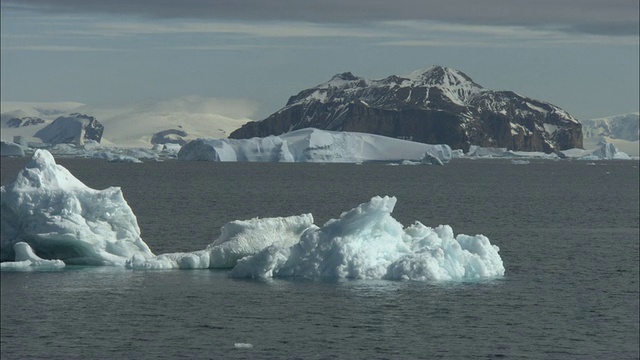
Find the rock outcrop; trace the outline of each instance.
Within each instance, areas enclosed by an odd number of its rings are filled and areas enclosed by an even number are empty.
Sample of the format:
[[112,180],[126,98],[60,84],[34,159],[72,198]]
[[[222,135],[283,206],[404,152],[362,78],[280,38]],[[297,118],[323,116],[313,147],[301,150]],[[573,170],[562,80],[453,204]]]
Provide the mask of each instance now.
[[42,124],[45,122],[44,119],[37,117],[30,117],[26,116],[28,117],[16,117],[8,119],[5,123],[7,127],[12,128],[19,128],[19,127],[35,125]]
[[161,131],[154,134],[153,135],[150,141],[153,145],[160,144],[176,144],[183,145],[188,142],[183,138],[188,136],[187,132],[177,129],[169,129],[167,130]]
[[102,137],[105,127],[92,116],[76,113],[72,114],[58,117],[50,124],[38,131],[34,136],[41,139],[45,143],[52,144],[69,143],[79,145],[83,145],[86,140],[92,140],[99,143]]
[[294,130],[308,127],[336,131],[364,132],[432,144],[446,144],[455,149],[463,149],[466,153],[471,145],[486,147],[505,147],[511,150],[524,151],[542,151],[549,153],[559,150],[582,147],[582,128],[580,123],[565,111],[549,103],[524,97],[510,91],[498,91],[485,89],[471,80],[465,73],[438,65],[403,76],[393,75],[381,80],[370,80],[355,76],[349,72],[336,75],[329,81],[312,88],[301,91],[298,95],[291,97],[285,107],[261,121],[247,123],[228,136],[237,139],[281,134]]

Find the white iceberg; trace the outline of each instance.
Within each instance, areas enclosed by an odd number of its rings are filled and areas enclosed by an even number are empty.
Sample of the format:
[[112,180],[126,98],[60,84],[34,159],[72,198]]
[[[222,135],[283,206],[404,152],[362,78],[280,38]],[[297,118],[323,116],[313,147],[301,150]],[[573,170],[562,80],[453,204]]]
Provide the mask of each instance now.
[[558,155],[554,153],[549,154],[542,152],[513,151],[506,148],[500,148],[482,147],[474,145],[471,145],[468,152],[465,155],[465,157],[472,158],[526,158],[551,159],[555,160],[559,159]]
[[11,157],[9,156],[21,157],[25,156],[25,154],[23,146],[19,144],[13,142],[9,142],[1,141],[0,144],[0,156],[3,157]]
[[632,158],[627,154],[619,150],[614,144],[601,140],[595,148],[587,150],[577,148],[558,151],[555,153],[548,154],[541,152],[512,151],[505,148],[487,148],[471,145],[469,150],[464,156],[468,158],[497,158],[520,159],[543,159],[558,160],[562,158],[566,158],[584,160],[631,160]]
[[0,187],[1,203],[1,228],[0,261],[15,260],[14,243],[27,242],[40,257],[48,259],[59,259],[68,264],[113,265],[122,265],[134,255],[153,256],[147,245],[140,237],[140,230],[135,216],[123,197],[121,189],[115,186],[104,190],[95,190],[88,187],[76,178],[65,168],[56,164],[52,155],[44,150],[37,150],[32,158],[13,183]]
[[478,158],[484,158],[503,157],[507,156],[508,152],[507,148],[492,148],[482,147],[474,145],[471,145],[468,152],[464,155],[467,157]]
[[34,268],[58,268],[66,264],[125,266],[134,269],[194,269],[217,268],[231,269],[230,275],[236,277],[326,277],[370,279],[455,280],[501,277],[505,271],[497,246],[491,244],[485,236],[453,235],[453,230],[447,225],[430,228],[418,222],[406,228],[390,216],[397,201],[395,197],[375,197],[320,227],[315,225],[311,214],[230,222],[224,226],[218,239],[201,251],[154,255],[141,238],[136,218],[118,188],[112,187],[101,191],[88,188],[64,168],[56,164],[51,154],[44,150],[37,150],[32,159],[11,185],[0,187],[2,234],[0,248],[1,269],[24,270]]
[[596,148],[590,150],[578,149],[577,148],[566,150],[560,152],[564,157],[582,160],[587,160],[591,161],[596,160],[631,160],[632,158],[627,154],[618,150],[618,149],[614,144],[601,140]]
[[13,245],[15,256],[15,261],[5,262],[0,263],[0,269],[4,271],[11,270],[17,271],[34,270],[56,270],[65,267],[65,263],[62,261],[57,259],[53,260],[48,260],[40,258],[34,253],[32,248],[26,242],[19,242]]
[[313,218],[310,213],[297,216],[232,221],[222,227],[220,236],[204,250],[184,253],[174,253],[162,254],[152,258],[141,256],[134,256],[126,265],[131,268],[142,269],[178,269],[233,268],[239,259],[252,255],[271,245],[290,246],[298,242],[303,232],[313,225]]
[[396,203],[396,197],[374,197],[370,201],[342,214],[339,219],[330,220],[322,227],[311,227],[303,233],[298,243],[288,247],[276,245],[269,246],[257,254],[241,259],[231,271],[231,276],[260,278],[269,277],[327,277],[365,279],[458,280],[487,278],[503,276],[505,271],[498,247],[490,244],[489,240],[481,235],[474,236],[460,235],[454,237],[450,226],[442,225],[434,229],[417,222],[406,228],[390,216]]
[[133,156],[118,154],[111,151],[100,151],[91,153],[91,157],[96,158],[101,158],[106,160],[110,162],[135,163],[142,163],[141,160]]
[[233,222],[224,226],[221,237],[202,251],[164,254],[151,258],[135,255],[126,266],[136,269],[170,269],[231,268],[230,276],[257,278],[284,277],[378,279],[401,280],[466,280],[499,277],[504,275],[505,271],[498,247],[494,245],[483,235],[454,237],[452,228],[445,224],[432,229],[418,222],[406,228],[390,216],[396,202],[396,197],[374,197],[370,201],[342,214],[339,219],[330,220],[322,227],[314,226],[311,214],[282,218],[272,218]]
[[421,160],[428,156],[444,163],[452,159],[453,155],[451,148],[446,144],[432,145],[365,133],[328,131],[311,128],[305,128],[280,135],[261,138],[243,139],[196,139],[184,145],[178,154],[178,158],[182,160],[217,161],[293,162],[325,162],[358,163],[370,161],[384,161]]

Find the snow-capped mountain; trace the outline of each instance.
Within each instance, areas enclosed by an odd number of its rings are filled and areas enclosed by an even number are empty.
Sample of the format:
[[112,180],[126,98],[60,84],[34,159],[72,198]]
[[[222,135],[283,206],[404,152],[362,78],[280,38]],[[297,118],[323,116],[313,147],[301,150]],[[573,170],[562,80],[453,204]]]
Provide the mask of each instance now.
[[[248,101],[240,99],[219,99],[194,96],[186,96],[177,98],[158,100],[151,100],[123,105],[95,106],[72,102],[46,103],[2,102],[1,111],[2,140],[11,141],[14,136],[22,136],[27,142],[41,142],[34,135],[54,121],[58,117],[72,113],[82,113],[96,118],[104,127],[101,144],[106,146],[149,147],[154,143],[174,142],[181,143],[200,137],[215,138],[225,138],[233,131],[248,121],[256,106]],[[30,118],[43,120],[31,121]]]
[[62,115],[70,113],[86,104],[75,102],[2,102],[0,105],[0,118],[2,123],[2,127],[5,127],[5,123],[12,118],[20,118],[31,117],[52,120]]
[[640,112],[625,114],[581,121],[583,125],[584,143],[585,147],[589,148],[603,140],[609,143],[615,144],[615,146],[630,155],[635,156],[639,156]]
[[229,138],[246,138],[276,135],[298,129],[310,127],[326,130],[364,132],[434,144],[447,144],[456,149],[468,150],[470,145],[489,147],[505,147],[512,150],[549,152],[571,148],[582,147],[582,125],[565,111],[549,103],[524,97],[510,91],[488,90],[477,84],[467,75],[457,70],[439,66],[432,67],[402,76],[393,75],[381,80],[371,80],[355,76],[348,72],[336,75],[327,82],[303,91],[290,98],[286,106],[262,121],[249,122],[231,134]]
[[109,142],[118,145],[144,147],[152,144],[169,142],[184,143],[194,139],[203,137],[214,138],[225,138],[233,131],[248,121],[253,109],[253,105],[247,101],[228,99],[215,99],[196,96],[181,97],[156,101],[145,101],[119,107],[90,107],[86,110],[97,117],[105,126],[104,138]]
[[640,129],[639,125],[640,119],[640,113],[636,112],[622,115],[612,116],[602,118],[585,120],[581,121],[583,128],[584,137],[587,138],[601,136],[607,137],[613,139],[618,139],[630,141],[639,141]]

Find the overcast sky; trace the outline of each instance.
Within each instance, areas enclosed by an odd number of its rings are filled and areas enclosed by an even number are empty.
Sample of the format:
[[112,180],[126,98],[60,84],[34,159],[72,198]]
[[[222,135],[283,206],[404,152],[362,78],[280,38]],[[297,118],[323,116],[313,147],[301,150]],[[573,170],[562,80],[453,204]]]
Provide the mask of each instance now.
[[639,0],[332,0],[328,1],[294,0],[205,1],[201,0],[1,0],[1,101],[77,101],[92,105],[134,102],[191,95],[219,98],[245,99],[254,104],[247,116],[260,119],[284,106],[289,96],[328,80],[334,74],[346,71],[372,79],[404,74],[436,64],[460,69],[482,86],[492,89],[506,89],[560,106],[579,119],[583,119],[639,111]]

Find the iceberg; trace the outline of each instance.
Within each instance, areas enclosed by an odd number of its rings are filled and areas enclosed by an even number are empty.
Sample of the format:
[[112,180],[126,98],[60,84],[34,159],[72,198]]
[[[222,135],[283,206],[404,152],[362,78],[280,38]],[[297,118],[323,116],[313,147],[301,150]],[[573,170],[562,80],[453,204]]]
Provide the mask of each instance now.
[[220,236],[202,251],[154,255],[141,237],[136,218],[117,187],[100,190],[90,189],[63,167],[56,164],[52,155],[45,150],[38,150],[13,183],[0,188],[1,202],[1,227],[0,259],[3,270],[52,269],[74,264],[87,265],[118,266],[133,269],[229,269],[229,276],[245,278],[298,277],[317,277],[404,280],[465,280],[501,277],[505,271],[498,246],[492,245],[486,236],[454,235],[451,227],[445,224],[432,229],[418,222],[406,228],[391,216],[397,200],[394,196],[375,197],[321,226],[315,225],[312,214],[231,221],[222,227]]
[[0,156],[3,157],[11,157],[9,156],[21,157],[25,156],[24,147],[19,144],[13,142],[9,142],[1,141],[0,144]]
[[313,217],[310,213],[296,216],[232,221],[224,225],[221,230],[221,235],[211,244],[201,251],[163,254],[150,258],[143,256],[135,256],[126,263],[127,267],[137,269],[196,269],[213,268],[224,269],[233,268],[239,259],[252,255],[271,245],[290,246],[298,242],[302,233],[313,225]]
[[196,139],[184,145],[178,153],[178,158],[182,160],[211,161],[295,162],[324,162],[357,163],[372,161],[394,161],[431,159],[431,163],[445,163],[453,158],[453,153],[450,147],[444,144],[432,145],[365,133],[328,131],[311,128],[305,128],[280,135],[261,138],[243,139]]
[[342,214],[339,219],[330,220],[322,227],[311,227],[303,233],[298,243],[288,247],[276,245],[269,246],[255,255],[240,259],[229,275],[236,277],[266,278],[273,277],[320,277],[366,279],[413,280],[468,280],[503,276],[505,271],[498,247],[490,244],[489,239],[481,235],[474,236],[460,235],[454,238],[452,228],[445,224],[432,229],[418,222],[406,228],[390,216],[397,201],[396,197],[374,197],[370,201]]
[[40,257],[47,259],[59,259],[68,264],[103,265],[122,265],[134,255],[153,256],[148,246],[140,237],[140,230],[135,216],[123,197],[120,187],[113,187],[103,190],[95,190],[88,187],[75,177],[65,168],[56,164],[52,155],[47,150],[36,150],[32,158],[18,175],[14,182],[0,188],[1,224],[0,261],[12,260],[16,258],[14,247],[15,243],[24,242],[30,245]]
[[0,269],[4,271],[11,270],[17,271],[32,270],[56,270],[65,267],[65,263],[60,260],[48,260],[40,258],[34,253],[32,248],[26,242],[19,242],[13,245],[15,256],[15,261],[0,263]]
[[103,151],[99,152],[94,152],[91,157],[96,158],[101,158],[106,160],[110,162],[137,163],[142,163],[141,160],[133,156],[126,155],[114,153],[110,151]]
[[487,148],[471,145],[469,151],[464,156],[468,158],[497,158],[520,159],[539,159],[556,160],[568,158],[568,159],[591,160],[631,160],[632,158],[627,154],[619,150],[614,144],[601,140],[595,148],[588,150],[576,148],[572,149],[562,150],[555,153],[547,154],[540,152],[534,152],[514,151],[503,148]]
[[466,157],[471,158],[529,158],[550,159],[555,160],[559,159],[558,155],[554,153],[548,154],[541,152],[513,151],[506,148],[500,148],[482,147],[474,145],[471,145],[468,152],[465,155]]
[[431,281],[454,280],[468,280],[499,277],[503,276],[505,271],[498,247],[490,243],[489,239],[482,235],[470,236],[462,234],[454,237],[452,228],[445,224],[432,229],[418,222],[406,228],[392,217],[391,213],[397,201],[395,197],[381,197],[377,196],[319,227],[315,225],[311,214],[282,218],[270,218],[230,222],[223,227],[221,236],[204,250],[192,252],[163,254],[151,258],[135,255],[125,266],[134,269],[186,269],[229,268],[231,277],[246,278],[261,278],[284,277],[374,279]]
[[578,149],[577,148],[561,151],[562,155],[567,158],[571,158],[581,160],[631,160],[632,158],[627,154],[618,150],[618,149],[614,144],[605,142],[605,140],[601,140],[596,148],[590,150]]

